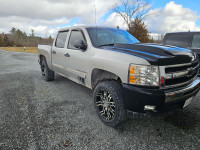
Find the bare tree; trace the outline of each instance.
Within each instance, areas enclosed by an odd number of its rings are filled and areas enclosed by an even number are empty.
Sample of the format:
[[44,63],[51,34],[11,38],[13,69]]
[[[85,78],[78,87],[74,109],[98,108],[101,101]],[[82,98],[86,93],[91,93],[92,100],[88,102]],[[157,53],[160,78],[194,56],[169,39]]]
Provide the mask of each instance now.
[[150,6],[147,1],[143,0],[120,0],[113,6],[112,10],[121,16],[125,22],[128,28],[130,27],[130,23],[135,19],[133,18],[139,18],[137,19],[143,20],[145,16],[146,16],[150,9]]

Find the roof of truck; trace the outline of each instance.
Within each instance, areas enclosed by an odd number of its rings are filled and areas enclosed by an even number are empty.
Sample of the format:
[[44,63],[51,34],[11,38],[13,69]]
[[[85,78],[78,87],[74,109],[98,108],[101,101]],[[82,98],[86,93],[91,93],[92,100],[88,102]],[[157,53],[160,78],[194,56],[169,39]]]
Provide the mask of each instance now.
[[107,26],[89,26],[84,25],[80,26],[74,26],[61,28],[58,30],[61,31],[66,30],[74,28],[116,28],[114,27],[113,27],[109,26],[111,27]]
[[187,31],[189,32],[175,32],[165,33],[168,34],[189,34],[200,33],[200,31],[191,31],[193,32]]

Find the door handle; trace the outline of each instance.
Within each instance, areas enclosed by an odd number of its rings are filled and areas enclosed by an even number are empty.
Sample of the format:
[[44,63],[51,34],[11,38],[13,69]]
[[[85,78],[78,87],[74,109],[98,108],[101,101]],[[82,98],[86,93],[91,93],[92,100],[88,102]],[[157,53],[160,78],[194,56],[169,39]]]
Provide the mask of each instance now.
[[70,57],[69,53],[67,53],[63,55],[66,57]]
[[56,51],[52,51],[52,54],[56,54]]

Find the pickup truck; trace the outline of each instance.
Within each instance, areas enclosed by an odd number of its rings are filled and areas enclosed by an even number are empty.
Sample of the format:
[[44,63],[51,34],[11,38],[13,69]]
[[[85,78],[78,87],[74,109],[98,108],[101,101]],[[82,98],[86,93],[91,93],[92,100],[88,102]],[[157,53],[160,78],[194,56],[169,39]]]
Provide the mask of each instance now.
[[39,63],[41,67],[42,76],[47,81],[53,81],[55,72],[89,88],[93,90],[94,107],[100,119],[107,125],[112,126],[116,126],[136,113],[158,113],[170,111],[175,108],[180,109],[184,108],[189,105],[196,94],[198,93],[200,80],[197,76],[199,67],[198,55],[190,50],[184,48],[154,44],[142,44],[134,37],[124,30],[107,27],[78,26],[74,27],[68,27],[59,30],[56,36],[52,46],[44,45],[38,45],[38,49]]
[[[163,42],[162,40],[163,45],[169,45],[176,46],[189,49],[194,52],[200,57],[200,32],[192,32],[188,31],[190,32],[180,32],[166,33],[163,39]],[[200,77],[200,74],[199,75]]]
[[175,32],[171,33],[166,33],[163,39],[162,43],[165,45],[171,45],[180,47],[187,48],[198,54],[199,57],[200,55],[200,32]]

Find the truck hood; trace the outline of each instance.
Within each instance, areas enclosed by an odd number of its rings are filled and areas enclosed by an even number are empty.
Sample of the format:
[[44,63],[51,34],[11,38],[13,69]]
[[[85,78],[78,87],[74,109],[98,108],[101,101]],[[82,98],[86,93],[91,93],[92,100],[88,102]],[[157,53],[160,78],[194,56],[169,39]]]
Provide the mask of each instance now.
[[162,45],[160,44],[150,43],[144,44],[140,43],[134,44],[120,44],[116,43],[118,44],[114,44],[114,47],[106,47],[108,46],[103,47],[103,49],[110,50],[136,56],[142,58],[146,60],[152,65],[156,65],[160,66],[169,65],[179,64],[186,63],[190,63],[196,59],[197,59],[196,55],[192,53],[192,51],[188,49],[178,47]]

